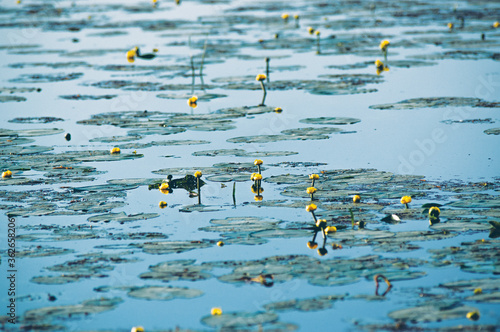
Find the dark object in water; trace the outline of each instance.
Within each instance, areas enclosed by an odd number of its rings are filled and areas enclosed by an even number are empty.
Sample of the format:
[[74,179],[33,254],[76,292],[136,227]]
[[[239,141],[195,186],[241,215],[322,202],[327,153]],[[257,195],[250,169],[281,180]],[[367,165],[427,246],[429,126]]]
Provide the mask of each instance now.
[[139,58],[148,60],[152,59],[156,57],[156,54],[152,53],[145,54],[141,54],[139,49],[140,48],[136,47],[136,56]]

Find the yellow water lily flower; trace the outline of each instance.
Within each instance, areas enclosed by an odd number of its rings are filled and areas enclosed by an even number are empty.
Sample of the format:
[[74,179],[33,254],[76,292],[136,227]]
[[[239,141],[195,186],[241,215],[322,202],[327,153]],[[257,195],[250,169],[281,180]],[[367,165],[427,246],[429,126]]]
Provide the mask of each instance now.
[[475,311],[468,312],[466,315],[466,319],[467,318],[470,320],[476,321],[479,320],[480,316],[480,315],[479,311],[475,310]]
[[221,247],[224,246],[224,242],[222,241],[218,241],[217,244],[217,246]]
[[163,201],[161,201],[159,202],[159,206],[162,210],[163,209],[168,206],[167,202]]
[[156,48],[155,47],[152,51],[155,53],[159,52],[160,51]]
[[325,249],[327,248],[321,248],[317,250],[318,255],[320,256],[324,256],[329,252]]
[[314,194],[317,190],[316,188],[312,187],[308,187],[306,190],[307,194]]
[[167,183],[162,183],[159,188],[160,191],[164,190],[168,190],[169,188],[169,184]]
[[281,16],[282,19],[284,20],[288,20],[289,16],[289,14],[287,13],[283,13]]
[[278,113],[282,113],[282,111],[283,111],[281,107],[276,107],[274,110],[274,112]]
[[314,204],[310,204],[306,206],[306,211],[308,212],[312,212],[316,210],[317,208],[318,207]]
[[126,52],[127,61],[130,63],[132,63],[136,60],[135,59],[137,52],[137,47],[134,48]]
[[375,62],[375,65],[378,70],[379,68],[382,69],[384,68],[384,64],[381,60],[377,59]]
[[430,208],[428,213],[429,213],[430,218],[431,217],[439,217],[440,211],[441,210],[437,207],[434,206]]
[[478,294],[482,294],[482,289],[480,288],[475,288],[473,293],[476,295]]
[[131,332],[144,332],[145,330],[142,326],[138,326],[136,327],[132,327]]
[[222,313],[222,309],[218,307],[215,307],[211,309],[211,315],[215,316],[217,315],[221,315]]
[[254,198],[254,200],[258,202],[263,200],[263,196],[261,195],[255,195]]
[[251,192],[255,194],[259,194],[263,193],[264,189],[261,187],[259,188],[259,192],[257,192],[257,186],[253,185],[251,187]]
[[196,171],[194,174],[195,177],[197,178],[201,178],[202,176],[202,172],[200,171]]
[[387,40],[383,40],[383,42],[382,40],[379,46],[381,50],[385,52],[387,49],[387,48],[390,44],[391,43]]
[[325,229],[325,233],[335,233],[337,230],[338,229],[334,226],[327,226]]
[[453,29],[454,25],[454,24],[450,22],[450,23],[447,24],[447,26],[451,31]]
[[402,205],[403,204],[406,204],[411,203],[412,199],[410,196],[403,196],[400,201]]
[[317,243],[312,241],[308,241],[307,243],[307,247],[310,249],[316,249],[318,245]]
[[319,30],[317,30],[313,33],[317,36],[319,36],[321,34]]
[[198,97],[196,96],[191,96],[193,97],[189,98],[187,102],[190,107],[194,108],[198,107],[197,106]]
[[112,154],[119,154],[121,152],[119,147],[115,147],[111,149],[110,152]]
[[263,161],[259,159],[257,159],[254,161],[254,165],[262,165],[263,163]]
[[297,20],[301,17],[297,14],[295,14],[294,17],[295,20]]
[[266,80],[267,76],[264,74],[259,74],[256,76],[256,80],[258,81],[262,81]]
[[262,175],[258,173],[254,173],[253,176],[253,180],[256,181],[262,180]]
[[319,175],[317,174],[310,174],[309,177],[309,179],[313,179],[315,180],[319,179]]
[[492,28],[496,28],[500,27],[500,22],[496,21],[497,22],[494,22],[492,26],[494,27]]
[[315,29],[311,27],[308,27],[307,30],[310,35],[314,34]]
[[362,200],[361,199],[360,195],[356,195],[354,196],[353,197],[353,203],[358,203]]
[[12,176],[12,172],[9,170],[7,170],[2,173],[2,178],[11,178]]
[[316,226],[320,228],[325,228],[327,223],[328,222],[324,219],[319,219],[318,221],[317,219]]

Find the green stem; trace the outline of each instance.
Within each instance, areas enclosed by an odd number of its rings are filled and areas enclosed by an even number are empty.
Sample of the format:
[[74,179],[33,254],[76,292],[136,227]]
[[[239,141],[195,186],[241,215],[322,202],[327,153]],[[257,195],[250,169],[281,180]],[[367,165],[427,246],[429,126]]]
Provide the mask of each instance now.
[[201,194],[200,183],[200,179],[201,178],[197,177],[197,183],[198,199],[198,204],[201,205]]
[[190,63],[192,71],[192,85],[191,94],[194,94],[195,77],[195,71],[193,57],[191,54],[190,59]]
[[232,193],[233,203],[236,207],[236,198],[235,194],[236,188],[236,182],[233,182],[233,189]]
[[259,165],[257,165],[258,169],[258,173],[261,174],[261,166]]
[[269,64],[270,62],[270,58],[266,57],[265,59],[266,63],[266,73],[267,81],[269,84],[270,80],[270,68]]
[[311,187],[314,187],[315,183],[315,179],[313,177]]
[[355,224],[353,212],[351,207],[350,209],[349,207],[350,216],[351,216],[352,227],[353,229]]
[[320,37],[321,36],[317,35],[317,49],[316,53],[319,54],[321,53],[320,48]]
[[408,209],[409,209],[407,202],[406,204],[405,202],[405,208]]
[[205,57],[207,46],[208,34],[207,34],[204,45],[203,52],[200,65],[200,78],[202,86],[202,90],[204,90],[204,89],[203,70]]
[[265,86],[263,82],[264,81],[260,81],[261,87],[263,91],[263,96],[261,104],[258,106],[265,106],[265,101],[267,93]]
[[317,219],[315,215],[314,211],[311,211],[311,213],[313,217],[315,224],[317,223]]
[[315,200],[314,199],[314,195],[312,192],[310,195],[311,201]]

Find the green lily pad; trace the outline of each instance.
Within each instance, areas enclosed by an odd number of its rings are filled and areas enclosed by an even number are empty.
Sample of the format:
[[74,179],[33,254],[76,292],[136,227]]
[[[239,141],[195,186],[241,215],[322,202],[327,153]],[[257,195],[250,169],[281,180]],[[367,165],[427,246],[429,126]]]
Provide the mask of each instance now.
[[193,153],[192,155],[197,156],[208,156],[212,157],[221,156],[231,156],[240,157],[257,158],[268,157],[287,156],[299,154],[297,152],[287,151],[258,151],[248,152],[242,149],[217,149],[219,150],[214,150],[198,151]]
[[140,213],[127,215],[125,212],[121,212],[117,213],[109,213],[93,216],[86,219],[91,222],[103,222],[107,223],[108,222],[115,221],[121,223],[140,220],[144,220],[159,217],[159,214],[155,213]]
[[438,97],[434,98],[417,98],[405,100],[391,104],[383,104],[370,106],[371,109],[375,109],[384,110],[389,109],[400,110],[420,108],[429,108],[452,107],[471,107],[494,108],[500,108],[500,103],[494,102],[488,102],[478,98],[454,97]]
[[436,301],[434,302],[410,308],[403,309],[390,312],[388,316],[392,319],[399,321],[426,322],[433,322],[451,319],[464,318],[467,314],[467,313],[478,309],[471,307],[454,303],[440,302]]
[[344,300],[347,296],[347,294],[340,295],[325,295],[307,299],[297,300],[297,299],[275,302],[269,304],[263,305],[266,311],[278,312],[285,311],[294,310],[306,312],[313,311],[319,311],[331,308],[336,301]]
[[498,128],[491,128],[484,131],[485,134],[492,135],[500,135],[500,127]]
[[147,242],[139,244],[134,244],[133,246],[141,249],[145,252],[151,254],[164,254],[179,253],[196,249],[200,249],[209,247],[213,245],[208,241],[159,241],[157,242]]
[[142,138],[141,136],[132,136],[129,135],[125,136],[121,136],[103,137],[99,137],[89,140],[89,142],[94,142],[109,143],[113,143],[126,142],[138,140]]
[[299,122],[309,124],[330,125],[340,125],[353,124],[357,123],[361,121],[360,119],[343,117],[321,117],[317,118],[308,118],[300,120]]
[[279,316],[274,313],[270,312],[255,312],[251,313],[247,312],[230,312],[228,313],[223,313],[220,315],[212,315],[203,317],[201,320],[202,323],[210,327],[217,328],[230,328],[228,329],[241,328],[255,326],[259,326],[265,324],[276,322]]
[[42,136],[59,134],[65,132],[63,131],[65,130],[56,128],[38,129],[24,129],[16,130],[4,129],[0,128],[0,136],[12,136],[29,137]]
[[42,322],[46,320],[51,320],[57,318],[77,317],[82,316],[84,317],[90,315],[95,314],[114,309],[119,304],[124,301],[120,298],[114,297],[116,298],[102,298],[94,300],[88,300],[84,301],[80,304],[72,305],[66,305],[45,307],[29,310],[24,315],[25,322]]
[[63,95],[59,96],[59,98],[69,100],[85,100],[83,101],[92,100],[103,100],[101,99],[107,100],[112,99],[117,97],[117,95],[82,95],[78,94],[76,95]]
[[164,300],[183,299],[187,299],[199,297],[204,293],[200,290],[188,288],[173,287],[167,286],[146,286],[144,287],[134,288],[128,292],[128,296],[139,299],[152,300],[159,300],[166,301]]
[[164,282],[167,282],[179,280],[186,280],[190,281],[205,280],[211,278],[211,274],[207,272],[212,267],[206,266],[195,265],[193,260],[175,260],[161,263],[148,267],[151,271],[143,273],[139,276],[142,279],[147,279],[160,280]]
[[70,74],[62,73],[55,73],[53,74],[25,74],[21,75],[17,78],[9,80],[10,82],[29,83],[44,83],[59,82],[73,80],[80,78],[84,73],[68,73]]

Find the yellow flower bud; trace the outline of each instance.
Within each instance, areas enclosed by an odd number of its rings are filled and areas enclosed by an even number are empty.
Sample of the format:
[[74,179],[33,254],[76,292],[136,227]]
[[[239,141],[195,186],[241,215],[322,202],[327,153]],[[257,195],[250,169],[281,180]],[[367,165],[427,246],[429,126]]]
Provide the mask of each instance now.
[[361,199],[362,198],[358,195],[354,195],[356,196],[353,196],[353,203],[360,203]]
[[479,320],[480,316],[479,311],[475,310],[476,311],[468,312],[466,315],[466,317],[470,320],[476,321]]
[[262,165],[263,163],[263,161],[259,159],[257,159],[254,161],[254,165]]
[[164,201],[160,201],[159,203],[159,207],[162,209],[163,209],[168,206],[167,202]]
[[116,147],[115,147],[111,149],[110,152],[112,154],[119,154],[120,152],[120,148]]
[[198,97],[196,96],[191,96],[193,97],[189,98],[187,102],[190,107],[195,108],[197,107],[197,103]]
[[11,178],[12,176],[12,172],[9,170],[7,170],[2,173],[2,178]]
[[218,241],[217,244],[217,246],[221,247],[224,246],[224,242],[222,241]]
[[307,247],[310,249],[316,249],[318,245],[316,242],[308,241],[307,243]]
[[307,194],[314,194],[317,190],[316,188],[312,187],[308,187],[306,190]]
[[222,313],[222,309],[218,307],[215,307],[211,309],[211,315],[221,315]]
[[402,205],[403,204],[406,204],[411,203],[412,199],[410,196],[403,196],[400,201]]
[[385,40],[381,41],[381,42],[379,46],[382,51],[386,51],[388,46],[389,46],[390,42],[388,40]]
[[255,173],[253,177],[254,182],[255,181],[262,180],[262,175],[258,173]]
[[259,74],[256,76],[256,80],[258,81],[262,81],[266,80],[267,76],[264,74]]
[[325,228],[325,232],[328,234],[329,233],[335,233],[337,230],[338,229],[334,226],[329,226]]
[[202,172],[200,171],[196,171],[194,174],[195,177],[197,178],[201,178],[202,176]]
[[318,207],[314,204],[311,204],[306,206],[306,211],[308,212],[312,212],[316,210],[317,208]]
[[159,188],[160,191],[164,190],[168,190],[169,186],[169,184],[167,183],[162,183]]
[[138,326],[136,327],[132,327],[131,332],[144,332],[145,330],[142,326]]
[[309,177],[309,179],[313,180],[312,179],[316,180],[319,179],[319,175],[317,174],[310,174]]

